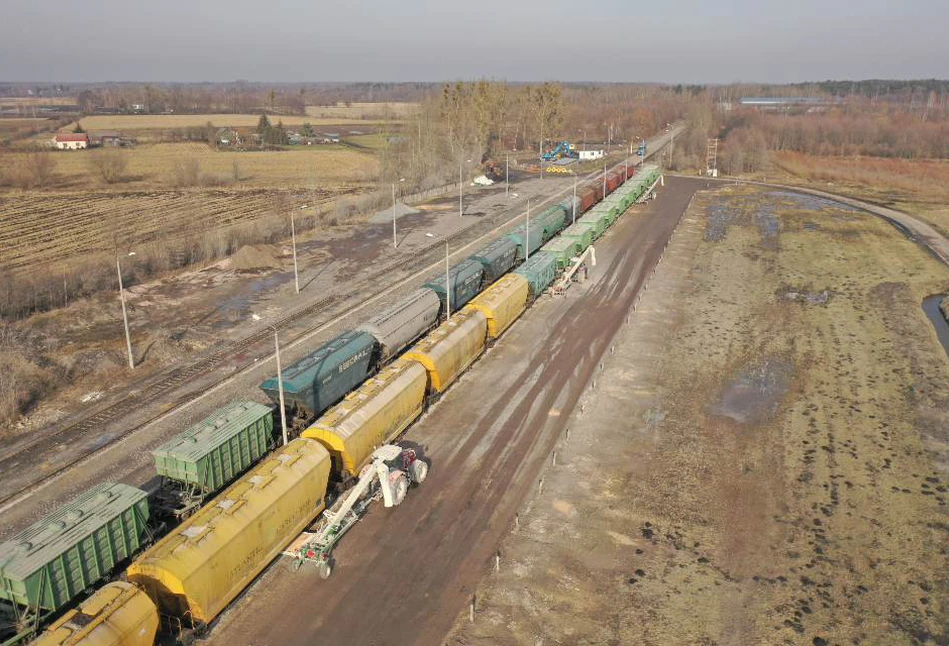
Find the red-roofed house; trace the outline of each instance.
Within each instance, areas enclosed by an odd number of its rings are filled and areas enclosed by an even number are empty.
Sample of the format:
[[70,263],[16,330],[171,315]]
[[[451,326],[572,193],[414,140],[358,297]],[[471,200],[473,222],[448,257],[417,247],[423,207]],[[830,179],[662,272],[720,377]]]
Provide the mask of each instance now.
[[74,150],[87,148],[89,144],[89,139],[87,133],[57,133],[54,140],[56,148],[62,150]]

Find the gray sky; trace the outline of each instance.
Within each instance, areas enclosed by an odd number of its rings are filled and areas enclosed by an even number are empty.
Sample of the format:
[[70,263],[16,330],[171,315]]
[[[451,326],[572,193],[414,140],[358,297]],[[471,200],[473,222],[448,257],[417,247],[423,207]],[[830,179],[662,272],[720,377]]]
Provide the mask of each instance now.
[[548,0],[422,0],[325,2],[222,0],[47,0],[41,3],[5,0],[0,23],[0,81],[230,81],[240,78],[258,81],[432,81],[483,76],[511,80],[714,82],[751,81],[785,82],[832,79],[949,77],[949,0],[694,0],[659,2]]

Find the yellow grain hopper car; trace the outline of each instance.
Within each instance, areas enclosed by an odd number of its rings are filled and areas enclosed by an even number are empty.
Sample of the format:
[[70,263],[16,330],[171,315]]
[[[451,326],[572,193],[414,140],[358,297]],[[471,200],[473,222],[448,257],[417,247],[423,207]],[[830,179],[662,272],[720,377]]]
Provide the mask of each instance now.
[[479,310],[464,310],[457,313],[411,348],[403,355],[403,359],[415,361],[423,365],[428,373],[431,386],[430,390],[436,393],[443,393],[449,386],[484,351],[487,329],[487,317]]
[[309,439],[298,438],[276,451],[133,562],[127,571],[128,579],[144,589],[163,614],[178,617],[197,626],[211,622],[325,507],[325,495],[331,467],[331,456],[320,443]]
[[128,582],[117,581],[106,584],[77,608],[68,612],[55,622],[34,642],[31,646],[152,646],[159,626],[159,618],[155,605],[143,591]]
[[508,274],[497,281],[490,286],[467,304],[463,310],[478,310],[487,318],[487,334],[492,339],[496,339],[525,311],[529,292],[529,285],[526,279],[518,274]]
[[382,370],[328,411],[302,433],[303,437],[319,441],[329,450],[336,464],[335,474],[358,477],[361,468],[369,461],[373,451],[401,434],[424,410],[428,377],[425,368],[418,362],[399,359]]

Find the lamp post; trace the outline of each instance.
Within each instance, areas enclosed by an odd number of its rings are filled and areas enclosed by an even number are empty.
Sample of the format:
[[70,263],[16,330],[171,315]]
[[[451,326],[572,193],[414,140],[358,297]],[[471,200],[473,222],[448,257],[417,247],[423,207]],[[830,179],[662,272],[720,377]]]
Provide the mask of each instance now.
[[[396,195],[395,191],[396,183],[392,183],[392,199],[393,203],[392,212],[393,221],[392,219],[393,229],[393,244],[394,248],[397,248],[397,227],[396,222],[397,218],[396,209]],[[399,183],[405,182],[405,178],[400,178]]]
[[282,377],[278,332],[276,326],[274,326],[275,352],[277,368],[278,391],[279,395],[280,418],[281,420],[283,445],[288,444],[288,436],[285,407],[284,402],[284,393]]
[[[459,164],[459,217],[463,216],[463,178],[462,174],[463,168],[463,164],[461,161]],[[472,161],[469,159],[464,163],[469,163]]]
[[[300,291],[298,273],[298,267],[295,234],[295,225],[294,212],[292,209],[290,213],[291,226],[292,248],[292,252],[294,271],[295,291],[298,295]],[[306,209],[309,206],[305,204],[300,206],[300,210]]]
[[527,201],[527,205],[525,217],[525,239],[524,243],[525,253],[525,262],[529,259],[530,249],[529,235],[530,205],[530,199],[528,196]]
[[[450,302],[451,298],[449,260],[449,245],[447,237],[445,239],[445,265],[446,275],[445,279],[446,297],[446,321],[450,321],[451,311],[451,306]],[[436,238],[437,236],[431,233],[426,233],[425,236],[432,238]]]
[[505,178],[505,182],[506,198],[509,194],[509,153],[506,153],[506,165]]
[[[116,261],[123,321],[126,340],[129,368],[134,369],[135,367],[131,344],[125,297],[119,256],[116,251]],[[136,255],[134,251],[128,253],[128,256],[131,257]]]
[[573,191],[573,205],[572,220],[572,224],[576,224],[577,199],[577,185],[578,177],[575,173]]

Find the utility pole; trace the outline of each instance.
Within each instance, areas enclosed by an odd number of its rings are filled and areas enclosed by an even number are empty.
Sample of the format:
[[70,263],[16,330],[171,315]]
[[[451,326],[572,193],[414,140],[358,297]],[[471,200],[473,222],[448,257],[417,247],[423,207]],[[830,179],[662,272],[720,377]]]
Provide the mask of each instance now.
[[[396,198],[395,187],[396,185],[393,181],[392,185],[392,198],[393,204],[392,208],[393,226],[393,244],[394,248],[397,248],[397,228],[396,221],[397,217],[396,210]],[[400,183],[405,181],[403,177],[399,181]]]
[[449,268],[449,245],[447,237],[445,240],[446,261],[446,321],[450,321],[451,309],[450,271]]
[[277,368],[278,391],[279,395],[280,418],[281,420],[283,445],[288,444],[288,434],[284,398],[284,393],[282,377],[278,332],[276,326],[274,326],[275,351]]
[[[463,167],[463,163],[459,161],[459,217],[463,216],[463,178],[462,173]],[[472,159],[468,159],[465,163],[470,163]]]
[[608,162],[604,161],[603,184],[603,198],[605,198],[607,194],[607,163]]
[[525,262],[529,259],[530,248],[529,235],[530,203],[530,199],[528,196],[527,203],[527,207],[525,219]]
[[[295,235],[295,228],[294,213],[291,209],[291,224],[292,246],[294,272],[295,288],[296,292],[298,295],[300,291],[298,275],[298,268]],[[306,207],[305,204],[301,209]]]
[[[122,311],[125,335],[126,339],[129,368],[134,369],[135,367],[131,344],[130,335],[124,291],[120,262],[118,253],[116,251],[116,261]],[[134,256],[136,252],[130,252],[128,256]]]
[[573,190],[573,205],[572,224],[576,224],[577,199],[577,184],[578,178],[576,174],[575,174]]

